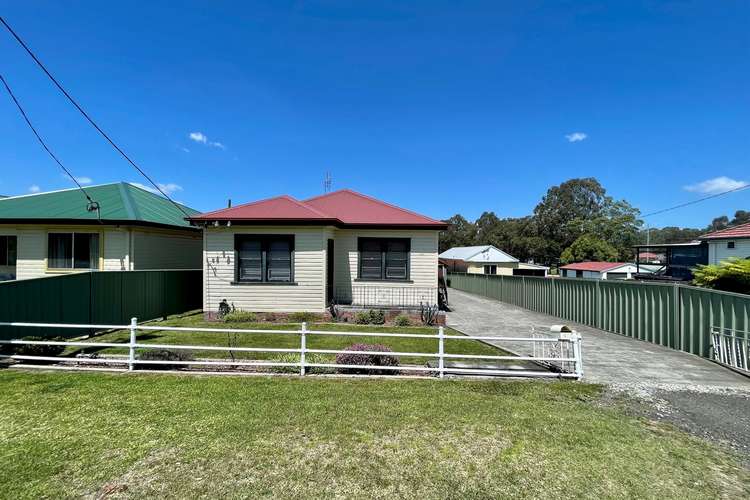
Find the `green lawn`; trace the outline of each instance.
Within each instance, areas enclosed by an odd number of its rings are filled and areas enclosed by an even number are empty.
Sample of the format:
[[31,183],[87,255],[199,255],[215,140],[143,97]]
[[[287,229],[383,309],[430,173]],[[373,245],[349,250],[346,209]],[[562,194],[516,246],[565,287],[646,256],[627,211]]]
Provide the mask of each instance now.
[[[300,338],[296,335],[266,334],[233,334],[205,332],[138,331],[138,343],[228,346],[229,336],[236,337],[235,347],[247,347],[300,348]],[[438,339],[322,336],[308,335],[306,348],[315,349],[340,350],[355,343],[384,344],[396,352],[437,353]],[[226,323],[205,321],[200,313],[161,321],[149,323],[149,326],[178,326],[182,327],[281,330],[299,330],[302,324],[248,323]],[[310,330],[426,334],[437,334],[437,327],[409,327],[375,326],[334,323],[315,323],[308,326]],[[445,342],[447,353],[487,355],[503,355],[507,353],[499,349],[477,341],[455,340]],[[235,357],[239,359],[253,359],[297,361],[299,355],[249,352],[236,352]],[[91,340],[100,342],[128,342],[129,331],[119,331],[98,336]],[[68,350],[67,355],[82,352],[97,352],[109,354],[127,354],[126,348],[77,348]],[[227,351],[212,351],[195,349],[191,352],[197,358],[228,358]],[[417,357],[401,357],[400,363],[421,365],[435,358]],[[319,355],[310,358],[317,362],[332,362],[335,355]],[[462,334],[446,327],[446,335],[457,336]]]
[[303,379],[294,377],[222,376],[37,372],[0,370],[0,491],[4,498],[152,497],[183,498],[283,497],[442,498],[747,498],[750,493],[750,474],[731,455],[671,428],[626,416],[619,407],[606,406],[599,399],[599,387],[580,383],[499,381],[362,379]]

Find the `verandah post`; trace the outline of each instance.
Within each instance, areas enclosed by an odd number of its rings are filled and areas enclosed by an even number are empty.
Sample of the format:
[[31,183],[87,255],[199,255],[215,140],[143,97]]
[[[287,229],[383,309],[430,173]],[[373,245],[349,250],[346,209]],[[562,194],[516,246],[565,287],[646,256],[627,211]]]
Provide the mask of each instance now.
[[445,352],[444,347],[444,327],[439,325],[438,332],[438,358],[439,378],[444,378],[444,356]]
[[307,322],[303,322],[301,329],[301,340],[300,363],[300,376],[305,376],[305,358],[306,342]]
[[134,371],[135,357],[136,331],[137,323],[137,318],[133,317],[131,320],[129,331],[130,331],[129,352],[128,369],[130,371]]

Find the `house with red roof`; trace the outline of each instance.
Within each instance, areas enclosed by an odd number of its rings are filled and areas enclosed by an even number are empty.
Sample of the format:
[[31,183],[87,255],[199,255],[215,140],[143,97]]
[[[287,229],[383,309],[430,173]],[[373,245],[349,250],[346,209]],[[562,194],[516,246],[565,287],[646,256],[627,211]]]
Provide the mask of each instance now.
[[332,301],[357,306],[393,308],[412,308],[423,303],[432,305],[438,302],[438,234],[447,224],[351,190],[345,189],[304,200],[285,195],[201,214],[187,219],[194,225],[203,228],[204,280],[204,312],[215,313],[223,300],[241,310],[261,312],[324,312]]
[[750,258],[750,223],[743,224],[702,235],[699,239],[708,243],[708,264],[718,264],[722,261],[731,258]]
[[[568,278],[612,279],[632,279],[637,270],[636,265],[632,263],[616,262],[580,262],[565,265],[560,267],[560,276]],[[659,267],[655,266],[645,267],[641,264],[640,273],[649,273],[655,271],[649,267]]]

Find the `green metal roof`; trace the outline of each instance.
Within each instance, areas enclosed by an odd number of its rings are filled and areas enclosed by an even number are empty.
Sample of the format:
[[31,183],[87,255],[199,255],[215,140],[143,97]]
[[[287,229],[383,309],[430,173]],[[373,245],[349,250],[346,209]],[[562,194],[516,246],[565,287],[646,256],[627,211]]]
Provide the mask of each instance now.
[[[189,228],[190,224],[184,220],[185,215],[167,199],[128,183],[121,182],[87,187],[86,191],[93,200],[99,203],[101,221],[109,222],[175,226]],[[87,211],[87,201],[80,189],[75,188],[65,190],[4,198],[0,198],[0,221],[29,221],[97,221],[97,213]],[[200,212],[183,205],[179,205],[191,216]]]

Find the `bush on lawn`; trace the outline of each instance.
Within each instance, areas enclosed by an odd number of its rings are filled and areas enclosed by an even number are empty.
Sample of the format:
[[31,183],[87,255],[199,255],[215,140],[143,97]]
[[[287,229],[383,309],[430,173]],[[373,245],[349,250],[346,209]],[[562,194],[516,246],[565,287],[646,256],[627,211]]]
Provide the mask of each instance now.
[[[299,354],[289,353],[268,357],[268,361],[280,363],[299,363],[300,359]],[[306,363],[321,364],[329,364],[333,361],[330,356],[316,353],[306,353]],[[274,373],[287,373],[300,374],[300,367],[273,366],[268,368],[268,371]],[[306,373],[325,374],[335,373],[332,368],[312,367],[306,367]]]
[[394,318],[394,325],[397,326],[403,327],[404,326],[409,326],[411,323],[410,317],[404,314],[400,314]]
[[294,323],[310,322],[321,321],[321,315],[311,312],[295,312],[288,315],[288,321]]
[[[378,344],[353,344],[345,349],[346,353],[340,353],[336,355],[336,364],[341,365],[364,365],[387,366],[399,366],[398,360],[395,356],[382,354],[357,354],[355,353],[379,352],[392,352],[392,349],[384,345]],[[350,374],[397,374],[399,370],[381,370],[370,368],[343,368],[338,368],[339,373]]]
[[354,317],[355,324],[366,324],[381,325],[385,323],[385,313],[381,310],[377,310],[373,309],[373,310],[357,312]]
[[[57,345],[14,344],[10,344],[5,351],[13,355],[31,356],[52,357],[57,357],[65,350],[65,346]],[[65,339],[58,337],[49,338],[34,336],[26,336],[20,340],[33,341],[64,341]],[[17,360],[32,363],[54,363],[54,361],[32,360]]]
[[[157,349],[142,351],[137,359],[147,361],[191,361],[194,359],[191,351],[179,350]],[[178,370],[187,367],[187,365],[179,364],[140,364],[136,363],[135,367],[138,369],[161,370]]]
[[257,321],[257,316],[254,312],[246,311],[233,311],[223,316],[223,321],[229,323],[249,323]]

